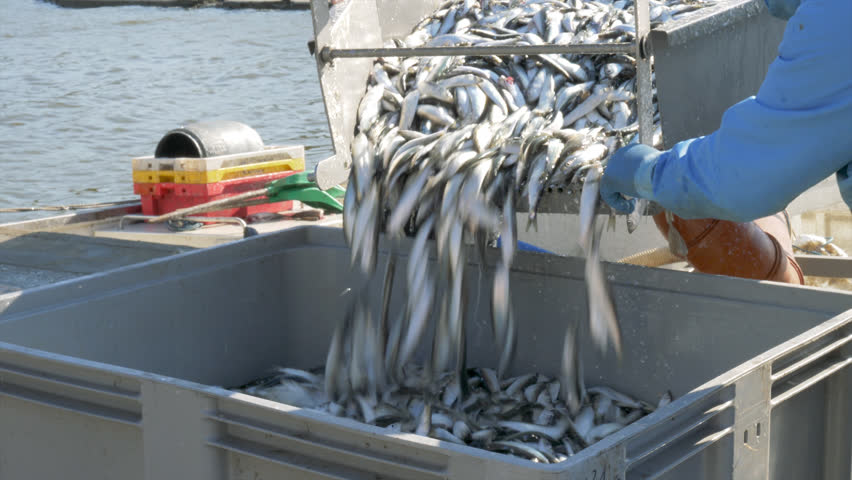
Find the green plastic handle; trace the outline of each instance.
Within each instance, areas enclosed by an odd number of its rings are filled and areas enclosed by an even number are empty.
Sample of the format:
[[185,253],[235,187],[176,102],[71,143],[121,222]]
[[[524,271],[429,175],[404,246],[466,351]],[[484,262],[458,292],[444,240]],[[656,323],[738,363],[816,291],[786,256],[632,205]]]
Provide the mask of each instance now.
[[275,180],[267,184],[267,195],[271,197],[277,194],[279,191],[289,189],[295,189],[307,187],[316,187],[316,184],[308,179],[307,172],[299,172],[281,179]]
[[[343,206],[332,194],[321,190],[316,186],[316,183],[309,180],[306,172],[301,172],[269,183],[267,186],[267,197],[272,202],[278,202],[292,200],[296,200],[312,207],[334,212],[339,213],[343,211]],[[328,191],[334,190],[335,195],[339,193],[336,189],[343,190],[336,186]]]

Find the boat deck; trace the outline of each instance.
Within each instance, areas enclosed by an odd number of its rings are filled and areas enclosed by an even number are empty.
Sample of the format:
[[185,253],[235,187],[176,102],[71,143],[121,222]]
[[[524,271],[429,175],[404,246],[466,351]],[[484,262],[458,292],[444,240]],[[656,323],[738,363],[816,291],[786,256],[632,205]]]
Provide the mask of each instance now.
[[[129,218],[122,221],[122,216],[137,214],[140,210],[137,202],[126,205],[0,225],[0,295],[51,284],[79,277],[242,239],[246,233],[241,226],[233,224],[206,224],[198,229],[186,231],[173,231],[165,224],[150,224]],[[250,227],[259,235],[305,225],[341,226],[342,215],[304,215],[315,211],[302,208],[287,215],[278,216],[268,220],[250,223]]]
[[[165,224],[150,224],[132,218],[142,210],[138,202],[128,202],[119,206],[71,213],[45,218],[0,225],[0,296],[135,264],[244,239],[246,232],[241,225],[221,223],[205,225],[194,230],[173,231]],[[316,210],[300,207],[292,212],[280,215],[266,215],[255,222],[249,217],[248,228],[260,235],[305,225],[342,226],[342,214],[321,214]],[[827,257],[815,255],[795,255],[807,276],[826,277],[807,284],[814,286],[846,289],[850,287],[834,285],[839,281],[847,285],[852,269],[852,257]],[[562,255],[577,255],[567,247],[565,231],[571,231],[572,225],[560,220],[545,220],[538,232],[519,232],[521,240],[535,244]],[[619,256],[605,259],[611,261],[661,243],[654,228],[636,232],[629,238],[634,242],[632,250],[617,243],[618,235],[611,235],[607,240],[614,243],[610,249]],[[848,213],[838,222],[829,223],[824,212],[819,218],[826,226],[819,228],[811,224],[815,220],[803,215],[794,215],[794,229],[808,231],[828,231],[847,241]],[[678,270],[687,269],[688,265],[681,262],[660,267]],[[642,241],[639,235],[651,236],[652,240]]]

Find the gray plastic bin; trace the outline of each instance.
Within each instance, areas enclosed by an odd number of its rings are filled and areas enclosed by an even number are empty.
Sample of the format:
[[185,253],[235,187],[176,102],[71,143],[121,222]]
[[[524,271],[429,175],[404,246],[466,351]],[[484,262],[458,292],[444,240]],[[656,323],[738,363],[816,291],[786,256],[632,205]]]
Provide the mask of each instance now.
[[[606,265],[625,333],[623,361],[585,349],[586,383],[611,385],[649,401],[671,388],[676,401],[560,464],[545,465],[409,434],[388,434],[382,429],[221,389],[245,383],[275,364],[307,368],[323,364],[332,327],[346,307],[339,294],[354,283],[340,230],[311,227],[282,232],[0,297],[0,478],[158,479],[171,478],[240,479],[256,478],[363,479],[638,479],[845,479],[850,477],[852,381],[852,294],[618,264]],[[512,276],[513,300],[521,326],[515,370],[557,373],[565,319],[586,314],[582,259],[521,253]],[[470,365],[495,365],[496,355],[488,328],[489,296],[483,294],[479,305],[470,307],[482,320],[470,335]],[[403,294],[399,288],[391,308],[398,312]]]

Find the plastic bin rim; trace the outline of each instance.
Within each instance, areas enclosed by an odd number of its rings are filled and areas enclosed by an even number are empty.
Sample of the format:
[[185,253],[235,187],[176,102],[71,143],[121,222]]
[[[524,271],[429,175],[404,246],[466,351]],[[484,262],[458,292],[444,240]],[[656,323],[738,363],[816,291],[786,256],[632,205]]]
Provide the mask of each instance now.
[[[419,447],[433,449],[437,452],[445,450],[508,463],[544,472],[562,472],[590,458],[596,458],[617,445],[637,437],[644,429],[663,424],[683,412],[683,406],[700,402],[754,370],[785,355],[810,342],[852,324],[852,308],[735,367],[700,385],[674,401],[613,434],[560,463],[545,465],[464,445],[459,445],[413,434],[390,434],[382,428],[365,424],[352,419],[335,417],[318,411],[296,407],[228,390],[218,387],[125,367],[117,366],[12,344],[0,340],[0,352],[9,352],[16,355],[34,357],[57,363],[69,364],[86,370],[143,380],[164,383],[216,397],[220,399],[251,403],[263,408],[320,421],[338,428],[381,435],[384,441],[392,442],[413,443]],[[216,413],[209,413],[214,418]]]
[[[610,285],[617,286],[636,287],[636,283],[623,279],[623,272],[638,269],[645,269],[658,280],[644,284],[643,288],[650,291],[684,292],[681,288],[684,284],[707,283],[725,289],[718,294],[724,295],[729,301],[747,303],[770,303],[777,306],[779,299],[784,301],[782,305],[799,310],[813,312],[825,312],[818,298],[824,296],[844,296],[849,298],[849,305],[852,306],[852,292],[829,290],[808,286],[796,286],[784,283],[720,276],[716,275],[651,268],[603,261]],[[217,257],[220,249],[248,250],[250,257],[236,256],[241,262],[249,258],[267,256],[273,252],[295,248],[316,247],[347,249],[341,229],[336,227],[303,225],[272,233],[245,238],[237,241],[184,252],[106,271],[98,272],[24,290],[0,295],[0,318],[9,303],[20,295],[37,293],[42,291],[121,272],[127,272],[159,264],[169,264],[183,259],[208,255]],[[518,251],[513,262],[511,272],[537,274],[546,277],[558,277],[577,280],[584,280],[584,261],[581,257],[561,256],[525,251]],[[486,270],[493,269],[499,254],[494,248],[486,251]],[[267,242],[276,245],[259,253],[248,248],[254,242]],[[759,297],[755,297],[755,292],[744,292],[742,285],[763,284]],[[379,253],[387,253],[389,249],[388,240],[380,236],[378,248]],[[808,306],[801,303],[801,295],[796,295],[797,291],[807,292],[811,299]],[[402,251],[407,251],[414,239],[403,238],[400,245]],[[303,241],[298,247],[289,246],[286,241],[292,238]],[[776,289],[783,289],[790,293],[782,296],[768,294]],[[122,282],[112,288],[134,288]],[[478,266],[478,259],[468,259],[468,265]],[[220,265],[205,263],[203,269],[216,268]],[[433,261],[436,257],[433,249],[428,257]],[[104,294],[112,290],[108,289],[96,293]],[[555,269],[552,264],[562,264]]]

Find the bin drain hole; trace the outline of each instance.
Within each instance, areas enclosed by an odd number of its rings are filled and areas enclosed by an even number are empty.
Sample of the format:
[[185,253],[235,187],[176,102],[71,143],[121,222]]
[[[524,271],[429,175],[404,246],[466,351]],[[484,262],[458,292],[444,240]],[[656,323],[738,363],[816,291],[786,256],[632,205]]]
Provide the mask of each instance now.
[[756,425],[756,437],[759,437],[760,435],[761,425],[762,424],[758,423]]
[[743,435],[743,442],[744,444],[748,444],[748,430],[744,430]]

